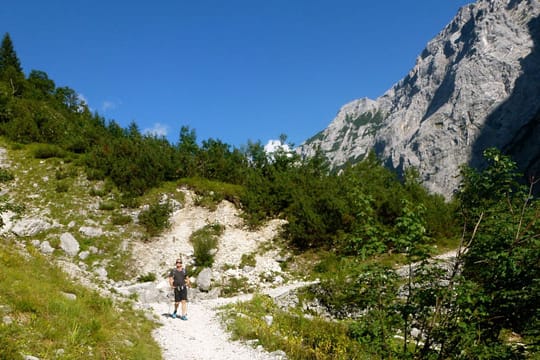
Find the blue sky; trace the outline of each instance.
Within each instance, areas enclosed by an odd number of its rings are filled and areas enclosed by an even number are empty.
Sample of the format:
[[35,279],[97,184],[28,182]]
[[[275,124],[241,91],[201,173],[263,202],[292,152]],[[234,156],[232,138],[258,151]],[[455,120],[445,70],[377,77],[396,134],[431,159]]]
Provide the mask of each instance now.
[[166,136],[171,143],[176,143],[181,125],[195,129],[198,140],[217,139],[236,147],[244,146],[249,140],[266,142],[286,133],[289,142],[297,145],[327,127],[341,106],[352,100],[363,97],[377,98],[407,74],[426,45],[455,15],[460,7],[471,2],[466,0],[399,0],[377,1],[347,0],[215,0],[102,1],[19,0],[11,2],[0,11],[0,32],[9,32],[25,72],[35,69],[45,71],[57,86],[69,86],[83,96],[92,110],[124,127],[134,121],[142,131],[150,130]]

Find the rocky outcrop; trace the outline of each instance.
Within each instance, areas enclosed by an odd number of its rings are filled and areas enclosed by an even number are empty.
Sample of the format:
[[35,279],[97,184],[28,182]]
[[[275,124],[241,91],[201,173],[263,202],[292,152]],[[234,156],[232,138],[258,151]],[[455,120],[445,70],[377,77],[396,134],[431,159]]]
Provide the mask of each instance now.
[[301,145],[297,150],[305,155],[312,155],[319,146],[335,167],[360,160],[369,151],[374,150],[387,166],[400,172],[412,166],[417,168],[425,185],[431,190],[449,197],[459,184],[459,167],[465,163],[478,168],[482,163],[482,151],[489,147],[497,147],[514,158],[525,173],[534,174],[540,169],[540,144],[537,140],[540,132],[540,52],[538,47],[540,39],[540,4],[538,0],[479,0],[474,4],[462,7],[456,16],[426,47],[407,76],[376,100],[360,99],[345,105],[327,128]]

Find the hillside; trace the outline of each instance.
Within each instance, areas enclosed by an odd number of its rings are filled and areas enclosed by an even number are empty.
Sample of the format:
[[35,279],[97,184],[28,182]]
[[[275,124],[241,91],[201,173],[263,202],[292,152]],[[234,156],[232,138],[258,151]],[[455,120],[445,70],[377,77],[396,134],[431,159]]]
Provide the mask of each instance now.
[[[202,302],[218,298],[220,288],[232,278],[244,278],[243,289],[252,291],[266,287],[275,287],[293,279],[282,270],[278,261],[287,256],[273,241],[277,237],[282,221],[274,220],[254,231],[247,230],[234,205],[226,201],[219,203],[214,211],[195,204],[197,196],[190,190],[177,188],[165,196],[176,199],[170,228],[159,236],[145,241],[142,228],[135,223],[118,226],[112,224],[113,210],[100,206],[108,197],[92,196],[88,190],[102,187],[103,183],[89,181],[77,174],[77,166],[54,158],[44,160],[32,159],[28,148],[15,150],[5,148],[6,143],[0,150],[0,168],[13,172],[15,180],[4,184],[1,194],[12,203],[24,203],[24,210],[3,212],[2,217],[4,224],[2,231],[3,247],[15,245],[24,256],[39,256],[61,268],[71,279],[72,284],[57,284],[61,287],[77,287],[82,285],[120,304],[126,302],[146,313],[148,318],[159,328],[155,336],[162,347],[174,336],[174,329],[178,330],[178,324],[162,323],[164,309],[170,310],[170,292],[165,277],[177,257],[182,257],[191,269],[193,262],[193,246],[190,242],[190,235],[209,224],[221,224],[224,228],[217,250],[211,278],[213,291],[204,293],[195,287],[190,292],[190,300],[196,308]],[[69,177],[61,179],[68,182],[69,194],[55,190],[59,168],[71,173]],[[219,321],[212,318],[213,309],[207,316],[193,311],[193,327],[203,320],[196,317],[209,316],[216,329],[220,328]],[[20,325],[19,315],[8,311],[3,320]],[[239,267],[248,254],[254,254],[254,266]],[[139,282],[138,278],[154,273],[156,280],[149,282]],[[139,210],[117,210],[136,219]],[[49,344],[54,349],[47,349],[31,354],[40,357],[54,350],[55,344]],[[0,305],[7,309],[14,307],[5,300],[0,296]],[[253,354],[249,347],[243,346],[245,354]],[[71,349],[65,346],[62,350],[68,357]],[[69,245],[62,240],[67,237],[74,241]],[[227,342],[226,338],[212,341]],[[239,348],[243,345],[226,345]],[[164,359],[174,359],[173,354]],[[261,277],[268,280],[261,283]]]

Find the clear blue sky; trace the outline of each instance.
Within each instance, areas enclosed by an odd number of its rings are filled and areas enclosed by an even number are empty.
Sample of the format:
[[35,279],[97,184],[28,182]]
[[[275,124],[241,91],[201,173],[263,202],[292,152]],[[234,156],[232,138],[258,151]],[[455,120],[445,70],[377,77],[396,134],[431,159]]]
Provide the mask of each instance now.
[[363,97],[377,98],[407,74],[426,45],[455,15],[459,8],[473,0],[400,0],[378,1],[348,0],[165,0],[152,1],[96,0],[89,1],[20,0],[4,4],[0,13],[0,32],[9,32],[26,74],[33,69],[45,71],[57,86],[69,86],[83,96],[90,108],[110,120],[115,120],[124,128],[133,120],[142,131],[153,129],[161,132],[173,143],[177,143],[180,126],[186,125],[195,130],[199,141],[214,138],[239,148],[249,140],[266,142],[286,133],[289,141],[297,145],[327,127],[341,106],[352,100]]

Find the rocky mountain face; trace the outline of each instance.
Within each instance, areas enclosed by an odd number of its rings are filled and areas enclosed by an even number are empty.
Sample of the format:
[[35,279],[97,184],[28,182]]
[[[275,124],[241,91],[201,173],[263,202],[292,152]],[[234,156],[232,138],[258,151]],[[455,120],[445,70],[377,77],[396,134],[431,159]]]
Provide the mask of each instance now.
[[482,166],[482,151],[489,147],[497,147],[517,161],[521,170],[528,175],[540,175],[540,22],[540,0],[479,0],[475,3],[462,7],[454,18],[425,48],[408,74],[383,95],[375,100],[365,98],[353,101],[343,106],[327,128],[302,144],[297,150],[304,155],[313,155],[319,147],[335,167],[362,159],[369,151],[374,150],[387,166],[400,172],[411,166],[417,168],[426,187],[432,191],[450,197],[459,184],[459,169],[461,165]]

